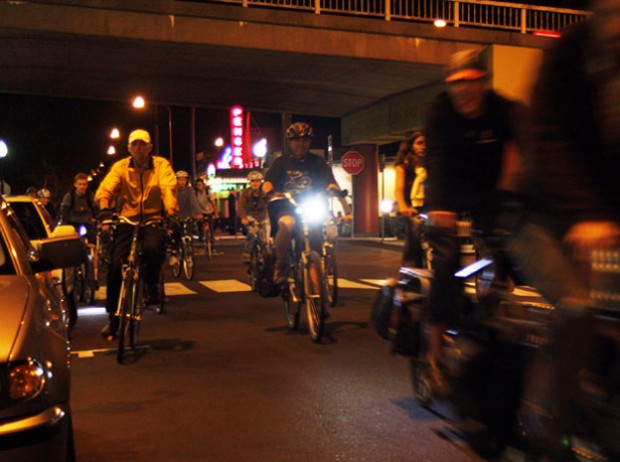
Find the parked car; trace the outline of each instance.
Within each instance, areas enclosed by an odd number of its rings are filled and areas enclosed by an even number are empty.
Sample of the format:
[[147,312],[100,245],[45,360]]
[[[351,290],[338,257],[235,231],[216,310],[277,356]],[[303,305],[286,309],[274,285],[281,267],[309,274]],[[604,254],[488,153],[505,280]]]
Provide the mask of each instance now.
[[[22,195],[17,196],[6,196],[5,198],[9,203],[19,219],[30,240],[35,246],[40,242],[46,239],[65,236],[74,236],[78,234],[72,225],[58,225],[51,216],[47,210],[39,200],[30,196]],[[77,318],[77,311],[76,298],[74,294],[75,288],[75,279],[74,268],[54,269],[53,274],[56,279],[58,289],[61,293],[64,302],[68,305],[70,316],[70,328],[72,328]]]
[[25,461],[75,461],[70,403],[70,346],[68,334],[68,316],[51,271],[58,268],[77,266],[83,259],[83,244],[76,235],[42,239],[33,244],[29,239],[15,212],[0,195],[0,301],[0,401],[0,461],[20,462]]

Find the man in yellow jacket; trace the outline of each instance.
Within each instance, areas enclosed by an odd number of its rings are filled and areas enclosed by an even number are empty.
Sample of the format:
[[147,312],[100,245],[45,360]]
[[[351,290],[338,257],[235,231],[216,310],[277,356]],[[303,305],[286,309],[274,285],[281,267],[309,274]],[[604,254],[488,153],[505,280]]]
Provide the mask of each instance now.
[[[128,141],[128,150],[131,155],[115,163],[101,183],[94,198],[102,211],[109,210],[112,203],[122,219],[115,231],[110,265],[107,276],[107,292],[106,309],[110,320],[102,331],[103,338],[110,341],[115,339],[119,325],[119,321],[115,314],[120,293],[122,264],[130,252],[131,239],[135,223],[147,224],[168,215],[173,216],[178,208],[176,196],[177,180],[171,165],[166,159],[151,154],[152,145],[149,133],[141,128],[130,133]],[[159,275],[165,255],[164,233],[159,226],[145,226],[144,232],[143,255],[146,265],[145,281],[149,303],[157,305],[159,296],[158,287]]]

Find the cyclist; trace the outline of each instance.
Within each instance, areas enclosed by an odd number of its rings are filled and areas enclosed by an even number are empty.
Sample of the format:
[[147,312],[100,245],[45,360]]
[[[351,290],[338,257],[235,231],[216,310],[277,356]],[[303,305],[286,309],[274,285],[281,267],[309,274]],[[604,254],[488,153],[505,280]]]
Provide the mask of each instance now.
[[242,191],[239,201],[239,213],[241,224],[247,228],[247,233],[242,256],[244,263],[249,263],[250,255],[258,230],[258,224],[263,222],[268,219],[266,198],[261,188],[264,177],[262,173],[256,170],[250,172],[247,177],[250,186]]
[[[195,182],[195,188],[197,201],[200,208],[200,211],[203,216],[203,220],[207,220],[211,232],[210,237],[212,247],[213,245],[215,220],[219,218],[219,216],[216,204],[210,193],[210,188],[205,183],[204,178],[198,178]],[[199,222],[200,230],[199,235],[201,240],[207,238],[203,235],[204,231],[204,221]]]
[[32,186],[31,186],[27,188],[25,192],[26,195],[35,198],[37,198],[37,194],[38,190],[36,187]]
[[88,189],[88,176],[84,173],[77,173],[74,178],[73,188],[63,196],[60,208],[61,210],[61,222],[67,224],[73,225],[78,231],[81,226],[85,226],[87,230],[87,237],[90,244],[95,243],[96,231],[94,224],[96,216],[100,211],[95,201],[93,192]]
[[471,212],[475,224],[480,227],[488,226],[493,219],[493,201],[501,196],[500,191],[515,188],[511,181],[517,177],[513,168],[518,165],[517,124],[522,106],[484,87],[487,74],[479,51],[470,49],[455,53],[450,59],[445,79],[447,91],[439,94],[430,105],[426,116],[426,151],[425,164],[429,180],[426,198],[429,210],[427,232],[432,250],[434,275],[429,294],[430,334],[428,359],[432,389],[439,397],[449,392],[441,366],[443,359],[442,339],[446,329],[453,321],[464,293],[463,282],[454,276],[460,265],[460,249],[456,233],[458,213]]
[[[320,157],[310,153],[310,146],[313,133],[313,128],[305,122],[297,122],[289,126],[286,133],[290,149],[290,153],[277,158],[268,171],[262,188],[265,194],[277,192],[289,192],[300,196],[332,190],[340,190],[329,165]],[[268,210],[273,234],[275,233],[276,266],[274,274],[274,282],[280,284],[287,280],[289,264],[287,260],[287,251],[292,239],[296,224],[296,220],[293,208],[290,202],[282,200],[270,203]],[[312,249],[321,252],[322,242],[322,231],[320,227],[311,230],[310,240]]]
[[43,188],[37,191],[37,197],[40,201],[44,207],[49,213],[51,217],[55,220],[57,219],[57,211],[55,205],[51,201],[51,194],[49,190],[45,188]]
[[420,228],[415,219],[424,203],[424,182],[426,178],[426,171],[422,164],[425,150],[425,138],[421,132],[415,132],[406,140],[402,142],[396,160],[396,181],[395,190],[399,213],[405,220],[405,245],[403,253],[403,266],[423,267],[423,261],[420,240]]
[[[114,199],[118,198],[119,215],[131,221],[145,223],[153,219],[162,219],[165,215],[172,216],[179,210],[176,195],[177,181],[173,170],[168,160],[151,153],[153,147],[150,135],[146,130],[136,129],[130,133],[128,140],[129,157],[116,162],[102,181],[95,195],[95,199],[102,210],[101,216],[111,214],[109,207]],[[106,340],[112,341],[116,336],[120,320],[115,316],[122,279],[122,264],[129,254],[133,230],[132,226],[121,221],[116,228],[112,247],[112,255],[107,276],[107,292],[106,309],[110,320],[101,333]],[[165,255],[164,240],[164,233],[158,226],[144,228],[143,255],[146,265],[145,283],[150,304],[157,304],[159,296],[158,287],[160,273]]]
[[[178,210],[175,216],[180,220],[191,218],[203,219],[194,189],[189,186],[189,172],[182,170],[178,170],[175,175],[178,183],[177,190],[177,194]],[[173,225],[172,234],[172,241],[178,244],[181,239],[181,231],[179,227]],[[173,258],[179,255],[175,255],[178,245],[172,245]]]

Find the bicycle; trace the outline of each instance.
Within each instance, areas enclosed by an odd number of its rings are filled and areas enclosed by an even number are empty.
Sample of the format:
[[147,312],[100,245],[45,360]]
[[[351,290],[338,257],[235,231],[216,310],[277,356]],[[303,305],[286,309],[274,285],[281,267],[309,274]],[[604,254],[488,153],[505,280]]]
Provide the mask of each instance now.
[[83,302],[89,305],[93,305],[95,298],[95,294],[98,288],[98,273],[96,265],[97,258],[95,246],[90,244],[88,240],[86,226],[80,225],[78,232],[88,250],[88,253],[84,262],[79,266],[75,268],[75,273],[74,294],[76,302]]
[[[119,319],[117,362],[123,364],[126,348],[135,349],[138,339],[141,322],[147,303],[144,287],[144,279],[143,275],[146,268],[142,259],[143,253],[143,244],[144,228],[151,226],[161,226],[161,220],[156,219],[141,223],[133,222],[121,216],[118,220],[134,226],[131,240],[130,251],[126,262],[122,266],[122,280],[116,315]],[[158,308],[163,312],[163,297]],[[162,281],[160,277],[160,287]]]
[[[192,231],[194,220],[193,218],[185,218],[180,220],[179,224],[181,229],[180,245],[176,249],[181,251],[177,255],[179,258],[179,264],[182,268],[185,277],[188,281],[193,279],[194,257]],[[179,277],[180,270],[176,269],[179,274],[175,274],[175,277]]]
[[336,218],[332,217],[324,223],[323,230],[322,262],[322,267],[325,284],[327,291],[327,298],[330,306],[334,307],[338,299],[338,277],[337,264],[335,252],[335,244],[338,233]]
[[260,276],[264,271],[266,265],[270,263],[272,259],[273,250],[269,235],[269,220],[259,222],[253,219],[248,226],[248,232],[256,235],[251,250],[248,265],[248,274],[251,288],[254,293],[258,290],[258,280]]
[[323,203],[321,195],[317,196],[318,201],[312,200],[307,200],[300,206],[292,194],[288,193],[274,196],[271,200],[288,200],[294,207],[299,218],[296,232],[288,249],[289,277],[285,283],[281,295],[283,299],[288,326],[292,330],[297,330],[299,325],[301,304],[305,304],[307,318],[311,339],[318,343],[323,336],[325,327],[327,292],[322,270],[322,260],[318,252],[310,248],[310,223],[323,219],[323,215],[316,212],[326,211],[326,204]]

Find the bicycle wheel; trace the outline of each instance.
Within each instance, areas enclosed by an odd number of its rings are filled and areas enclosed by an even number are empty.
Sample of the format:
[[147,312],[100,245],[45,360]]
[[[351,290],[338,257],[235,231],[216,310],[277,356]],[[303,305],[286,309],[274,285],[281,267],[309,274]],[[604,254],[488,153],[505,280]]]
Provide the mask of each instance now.
[[[169,265],[171,266],[173,275],[175,278],[179,278],[181,273],[181,261],[183,257],[182,252],[182,246],[177,246],[179,247],[171,249],[169,256]],[[173,249],[175,251],[173,254]]]
[[290,330],[297,330],[299,325],[301,302],[302,304],[301,295],[303,292],[303,276],[300,270],[302,265],[297,265],[292,267],[290,271],[293,276],[292,280],[287,283],[285,288],[282,289],[282,294],[288,326]]
[[89,256],[87,263],[85,265],[85,275],[82,286],[83,300],[89,306],[94,304],[95,299],[96,285],[97,283],[94,278],[94,269],[92,257]]
[[332,308],[336,305],[338,297],[338,279],[336,259],[334,248],[330,246],[324,249],[325,254],[323,257],[323,273],[325,281],[325,285],[327,292],[327,299]]
[[134,283],[131,300],[132,300],[131,307],[131,315],[129,318],[129,346],[134,350],[138,340],[142,317],[146,303],[144,292],[144,282],[141,275],[139,275],[138,280]]
[[260,263],[260,256],[259,254],[260,250],[259,245],[255,243],[251,250],[249,263],[248,270],[249,281],[252,291],[255,292],[257,291],[257,283],[259,275]]
[[155,308],[156,314],[161,314],[164,312],[165,302],[165,275],[164,266],[163,264],[160,273],[159,281],[158,285],[159,299],[159,304]]
[[84,266],[83,264],[75,268],[74,291],[73,291],[75,303],[77,304],[80,302],[84,301],[84,287],[85,283],[84,278]]
[[131,315],[131,308],[133,287],[134,283],[132,273],[125,276],[122,282],[118,302],[118,307],[117,312],[119,316],[118,346],[117,353],[117,362],[122,365],[124,358],[125,344],[128,339],[129,327]]
[[205,254],[208,260],[211,260],[213,255],[213,237],[211,228],[207,225],[205,229]]
[[321,267],[321,259],[319,255],[316,251],[312,251],[307,254],[304,269],[304,284],[305,302],[309,328],[312,341],[319,342],[323,337],[326,313],[326,292],[324,280]]
[[182,262],[183,270],[185,277],[188,281],[192,280],[193,276],[194,258],[193,254],[194,254],[191,240],[187,239],[184,239],[182,244],[183,246],[183,255]]

